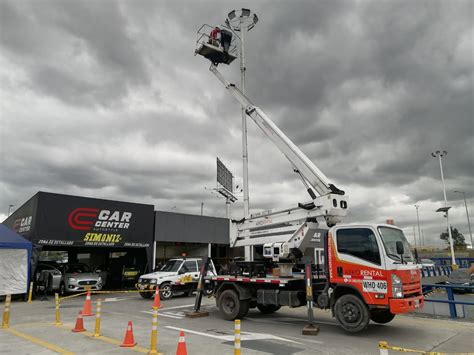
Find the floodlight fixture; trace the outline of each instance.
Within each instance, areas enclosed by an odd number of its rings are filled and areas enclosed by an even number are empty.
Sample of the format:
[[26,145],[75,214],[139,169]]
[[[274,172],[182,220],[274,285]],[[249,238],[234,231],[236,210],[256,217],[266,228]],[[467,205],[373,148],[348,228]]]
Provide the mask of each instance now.
[[229,20],[233,20],[236,16],[236,10],[232,10],[232,11],[228,13],[228,18]]
[[230,29],[234,31],[239,32],[243,29],[249,31],[255,26],[259,19],[257,15],[253,13],[250,9],[243,8],[240,10],[233,10],[228,13],[225,23]]
[[436,151],[431,153],[432,156],[435,157],[440,156],[442,157],[447,155],[447,151],[445,150],[442,151],[438,150]]

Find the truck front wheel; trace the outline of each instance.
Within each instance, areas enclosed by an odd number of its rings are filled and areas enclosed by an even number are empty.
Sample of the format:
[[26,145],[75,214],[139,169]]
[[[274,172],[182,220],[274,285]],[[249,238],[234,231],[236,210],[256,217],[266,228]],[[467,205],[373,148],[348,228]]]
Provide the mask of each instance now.
[[347,294],[338,298],[334,306],[334,310],[335,316],[337,320],[344,330],[353,333],[358,332],[366,328],[370,320],[370,314],[368,309],[364,302],[360,298],[353,294]]
[[282,306],[275,305],[271,305],[257,304],[257,307],[261,313],[266,314],[274,313],[274,312],[278,311],[281,307]]
[[395,315],[388,310],[375,310],[373,311],[372,311],[370,316],[371,320],[375,322],[380,324],[384,324],[388,323],[394,319]]
[[239,297],[236,291],[230,289],[222,292],[222,293],[219,297],[219,307],[224,319],[229,320],[233,320],[238,319],[244,317],[248,313],[249,307],[249,300],[239,300]]

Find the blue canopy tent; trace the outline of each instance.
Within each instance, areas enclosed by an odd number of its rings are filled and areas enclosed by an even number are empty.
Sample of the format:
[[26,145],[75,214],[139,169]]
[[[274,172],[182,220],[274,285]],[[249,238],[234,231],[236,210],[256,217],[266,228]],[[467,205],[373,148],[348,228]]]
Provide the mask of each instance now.
[[32,243],[4,225],[0,223],[0,295],[15,294],[27,294],[31,271]]

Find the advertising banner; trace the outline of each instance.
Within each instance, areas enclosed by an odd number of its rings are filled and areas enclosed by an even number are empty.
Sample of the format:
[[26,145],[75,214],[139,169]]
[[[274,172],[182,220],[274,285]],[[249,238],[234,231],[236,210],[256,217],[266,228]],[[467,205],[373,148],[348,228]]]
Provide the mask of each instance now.
[[62,246],[124,247],[148,247],[152,244],[153,234],[154,206],[148,205],[106,200],[39,192],[39,197],[36,220],[36,234],[34,242],[39,245]]

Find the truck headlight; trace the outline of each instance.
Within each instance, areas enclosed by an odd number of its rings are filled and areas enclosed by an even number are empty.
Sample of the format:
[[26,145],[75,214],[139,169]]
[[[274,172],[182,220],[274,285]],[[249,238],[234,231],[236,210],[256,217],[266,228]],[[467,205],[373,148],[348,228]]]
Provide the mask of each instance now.
[[157,282],[157,280],[155,279],[151,279],[150,282],[150,284],[156,284]]
[[393,274],[391,275],[392,287],[392,296],[395,298],[403,298],[403,285],[401,280],[397,275]]
[[77,282],[77,279],[72,277],[71,277],[67,279],[69,280],[67,281],[72,282]]
[[142,283],[143,281],[144,280],[140,277],[138,280],[139,283]]

